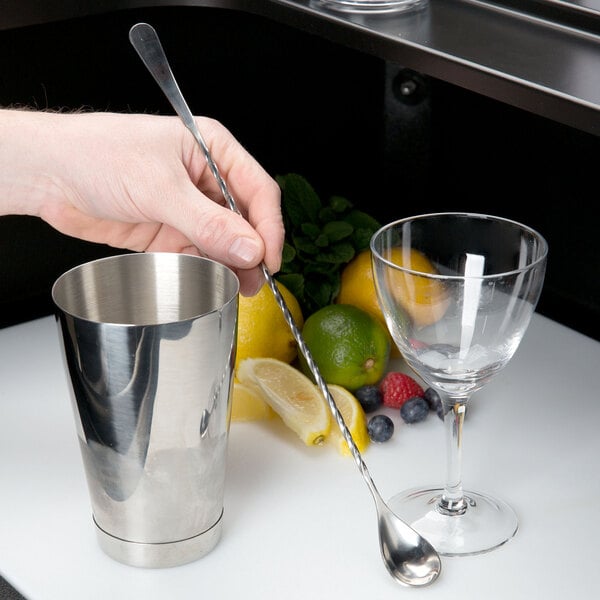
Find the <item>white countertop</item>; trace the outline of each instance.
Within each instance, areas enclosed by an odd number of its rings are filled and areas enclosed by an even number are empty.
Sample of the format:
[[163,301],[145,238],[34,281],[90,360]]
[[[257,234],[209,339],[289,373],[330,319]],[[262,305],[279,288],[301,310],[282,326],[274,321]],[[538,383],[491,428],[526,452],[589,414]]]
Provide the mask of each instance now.
[[[521,346],[504,372],[473,398],[465,423],[463,485],[498,494],[511,504],[521,520],[516,537],[500,549],[477,557],[443,558],[442,575],[431,587],[417,589],[403,588],[389,577],[380,557],[373,500],[352,458],[339,456],[332,447],[307,448],[279,422],[231,423],[223,539],[211,554],[189,565],[163,570],[147,570],[122,565],[103,555],[96,540],[54,320],[49,317],[0,330],[0,574],[29,600],[109,600],[226,598],[303,600],[329,598],[384,600],[408,595],[448,600],[589,598],[600,597],[596,549],[600,534],[600,401],[597,384],[600,367],[600,343],[536,314]],[[389,443],[371,446],[363,456],[384,499],[407,487],[443,482],[445,464],[443,426],[432,413],[425,422],[408,427],[395,417],[396,431]]]

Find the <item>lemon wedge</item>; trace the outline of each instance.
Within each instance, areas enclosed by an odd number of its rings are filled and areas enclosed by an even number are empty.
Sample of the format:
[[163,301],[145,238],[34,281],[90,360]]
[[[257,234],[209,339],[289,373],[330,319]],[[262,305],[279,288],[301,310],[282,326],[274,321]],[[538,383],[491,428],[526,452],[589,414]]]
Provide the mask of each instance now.
[[265,402],[259,393],[255,389],[234,380],[233,386],[231,420],[235,422],[240,422],[262,420],[272,418],[274,413],[270,406]]
[[331,422],[329,411],[324,399],[318,389],[309,378],[288,363],[272,358],[247,358],[240,362],[237,369],[237,378],[239,382],[255,391],[281,418],[286,425],[297,434],[306,445],[317,445],[322,443],[330,432]]
[[[369,446],[370,440],[367,427],[367,419],[363,409],[355,396],[346,389],[340,386],[329,384],[328,388],[359,451],[362,452]],[[348,445],[344,439],[338,425],[333,421],[329,437],[329,441],[334,444],[340,453],[347,456],[351,455]]]

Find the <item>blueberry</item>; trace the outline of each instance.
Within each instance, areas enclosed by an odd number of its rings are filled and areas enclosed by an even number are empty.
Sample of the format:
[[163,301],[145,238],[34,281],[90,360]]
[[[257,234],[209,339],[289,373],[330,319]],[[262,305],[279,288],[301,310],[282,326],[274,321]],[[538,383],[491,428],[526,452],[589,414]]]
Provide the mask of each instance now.
[[425,419],[429,412],[429,405],[425,399],[421,397],[417,396],[410,398],[404,402],[400,409],[400,413],[402,418],[406,423],[410,424],[419,422]]
[[387,415],[379,414],[372,417],[368,422],[368,431],[370,439],[374,442],[378,442],[380,443],[388,441],[392,437],[394,430],[394,423]]
[[382,394],[376,385],[366,385],[359,388],[354,392],[355,396],[366,413],[372,412],[379,408],[382,404]]
[[424,394],[424,398],[427,402],[429,406],[430,410],[435,411],[439,418],[443,420],[444,416],[444,409],[442,400],[438,393],[435,389],[430,387],[425,390]]

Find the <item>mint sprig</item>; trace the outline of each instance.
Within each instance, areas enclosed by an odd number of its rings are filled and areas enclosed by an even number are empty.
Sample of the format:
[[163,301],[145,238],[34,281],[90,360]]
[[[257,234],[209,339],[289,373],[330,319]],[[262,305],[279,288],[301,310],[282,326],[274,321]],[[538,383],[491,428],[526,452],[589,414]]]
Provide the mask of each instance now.
[[366,213],[355,208],[349,200],[340,196],[332,196],[324,203],[309,182],[300,175],[292,173],[275,177],[282,191],[282,211],[286,233],[281,269],[275,278],[290,290],[298,300],[305,317],[326,305],[333,303],[339,292],[341,273],[346,264],[352,260],[356,254],[367,248],[372,235],[380,226],[378,221]]

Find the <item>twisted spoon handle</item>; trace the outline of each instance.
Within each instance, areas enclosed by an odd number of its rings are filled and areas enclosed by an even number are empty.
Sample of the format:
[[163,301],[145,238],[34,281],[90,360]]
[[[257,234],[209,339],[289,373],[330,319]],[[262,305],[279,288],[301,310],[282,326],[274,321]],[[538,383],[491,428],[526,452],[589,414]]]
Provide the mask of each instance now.
[[[219,186],[221,191],[231,210],[240,214],[235,202],[199,130],[174,76],[155,29],[147,23],[138,23],[132,27],[129,33],[130,41],[178,115],[200,146],[211,171]],[[328,404],[331,413],[336,421],[357,465],[377,503],[380,498],[366,465],[322,376],[272,276],[263,261],[260,266],[265,278],[286,321],[290,328],[298,346],[308,365],[317,385]]]

